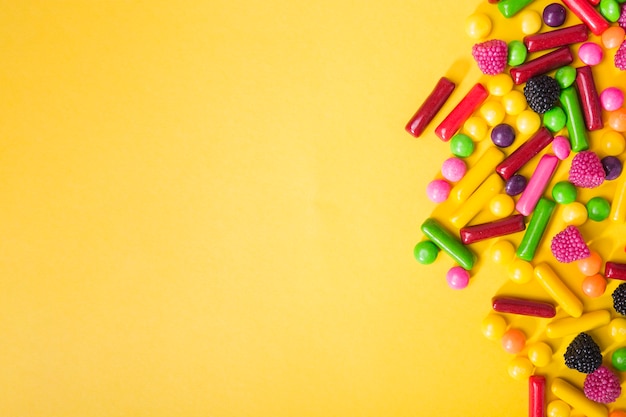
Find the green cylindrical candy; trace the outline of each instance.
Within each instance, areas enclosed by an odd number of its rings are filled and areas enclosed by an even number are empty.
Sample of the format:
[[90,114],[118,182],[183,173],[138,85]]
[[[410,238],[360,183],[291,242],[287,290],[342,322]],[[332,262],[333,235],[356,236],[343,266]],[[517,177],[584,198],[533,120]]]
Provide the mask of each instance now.
[[518,258],[528,261],[532,261],[540,241],[544,233],[556,204],[552,201],[542,197],[537,204],[531,219],[528,225],[525,233],[516,253]]
[[421,226],[421,231],[437,246],[451,257],[462,267],[467,270],[471,270],[475,262],[475,256],[466,246],[462,244],[460,240],[449,232],[438,222],[432,218],[427,218]]
[[560,96],[560,100],[561,104],[564,109],[567,116],[567,120],[566,124],[569,136],[572,151],[579,152],[588,149],[587,131],[580,105],[578,94],[573,85],[562,90]]
[[534,0],[501,0],[498,4],[498,8],[502,15],[506,18],[510,18],[516,14],[533,1]]

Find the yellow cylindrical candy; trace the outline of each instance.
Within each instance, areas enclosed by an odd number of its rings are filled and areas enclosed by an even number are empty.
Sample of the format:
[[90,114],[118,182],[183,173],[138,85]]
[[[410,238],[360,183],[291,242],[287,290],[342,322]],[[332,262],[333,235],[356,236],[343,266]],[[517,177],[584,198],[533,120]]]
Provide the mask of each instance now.
[[489,201],[501,191],[504,185],[502,178],[497,174],[494,173],[489,176],[467,200],[467,201],[458,208],[451,217],[451,221],[453,225],[459,228],[463,227],[483,209],[485,205],[485,201]]
[[556,274],[552,268],[547,263],[543,263],[536,266],[534,270],[535,277],[549,294],[560,306],[563,310],[573,317],[580,317],[583,310],[582,302],[578,298],[563,282]]
[[617,184],[611,207],[609,218],[614,222],[624,223],[626,220],[626,176],[622,175]]
[[593,401],[589,399],[578,389],[562,379],[558,378],[555,378],[552,383],[551,388],[552,393],[556,396],[570,405],[575,410],[588,417],[608,417],[608,411],[605,405]]
[[474,167],[466,173],[464,177],[453,187],[450,193],[450,197],[456,198],[460,202],[465,201],[480,185],[488,176],[494,172],[495,168],[504,158],[504,153],[495,147],[489,147],[483,154],[476,163]]
[[582,315],[578,318],[573,318],[571,317],[555,320],[548,325],[546,331],[548,337],[553,338],[558,338],[590,330],[609,324],[611,320],[611,316],[608,310],[597,310]]

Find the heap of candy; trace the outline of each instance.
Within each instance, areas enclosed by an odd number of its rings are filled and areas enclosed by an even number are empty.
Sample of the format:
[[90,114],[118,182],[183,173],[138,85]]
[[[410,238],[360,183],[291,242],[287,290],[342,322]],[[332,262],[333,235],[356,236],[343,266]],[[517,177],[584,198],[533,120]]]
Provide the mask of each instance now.
[[[593,417],[626,416],[626,398],[621,397],[621,383],[626,377],[626,283],[618,285],[626,279],[626,175],[622,175],[626,126],[623,89],[626,85],[626,4],[626,0],[565,0],[560,1],[488,0],[466,21],[466,33],[476,42],[470,53],[484,77],[467,90],[434,128],[434,136],[427,129],[454,95],[457,80],[442,77],[405,127],[415,138],[427,134],[449,143],[451,156],[443,162],[441,173],[427,185],[427,196],[438,205],[430,216],[421,223],[422,240],[414,247],[414,257],[424,266],[443,258],[452,264],[445,279],[452,289],[464,289],[480,274],[481,266],[490,261],[505,268],[508,278],[497,295],[489,294],[492,308],[481,325],[484,334],[489,340],[499,341],[507,354],[513,355],[508,371],[513,378],[528,380],[530,416],[568,417],[571,411]],[[516,22],[519,37],[497,31],[502,26],[511,26],[510,22]],[[476,255],[490,253],[489,260]]]

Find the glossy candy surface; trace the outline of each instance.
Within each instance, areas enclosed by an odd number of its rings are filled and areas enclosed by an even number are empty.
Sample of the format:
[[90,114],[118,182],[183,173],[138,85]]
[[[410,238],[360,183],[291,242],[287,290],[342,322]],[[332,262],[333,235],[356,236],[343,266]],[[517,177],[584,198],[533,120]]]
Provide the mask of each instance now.
[[494,297],[492,301],[492,307],[494,311],[501,313],[506,313],[531,316],[545,318],[553,318],[556,314],[556,310],[553,304],[534,300],[512,297],[501,297]]
[[589,65],[593,65],[590,61],[585,61],[588,65],[577,68],[576,84],[578,91],[580,100],[581,108],[585,122],[588,131],[593,131],[603,128],[602,110],[591,68]]
[[422,232],[436,245],[445,252],[460,265],[467,270],[469,270],[473,267],[475,260],[475,255],[467,248],[454,236],[450,233],[434,219],[430,218],[425,221],[421,227]]
[[521,259],[528,261],[532,260],[546,229],[556,204],[552,201],[542,197],[538,202],[533,213],[522,240],[519,245],[517,252],[517,256]]
[[588,38],[588,32],[587,27],[583,24],[579,24],[568,27],[554,30],[524,37],[523,41],[526,47],[529,52],[536,52],[555,48],[570,45],[577,43],[586,41]]
[[525,230],[524,216],[517,214],[506,218],[490,222],[464,227],[460,229],[460,236],[462,243],[469,244],[483,240],[506,235]]
[[546,128],[541,128],[534,136],[522,144],[496,167],[496,171],[503,179],[507,180],[542,150],[552,142],[553,137],[550,131]]
[[435,134],[441,139],[445,141],[450,140],[463,124],[484,101],[488,96],[488,92],[482,84],[476,83],[443,121],[436,127]]
[[556,50],[524,63],[510,70],[511,75],[515,84],[518,85],[523,83],[535,76],[547,73],[553,70],[569,64],[573,62],[573,57],[569,48],[567,47],[563,47]]
[[586,24],[591,31],[596,35],[601,35],[605,30],[609,28],[609,24],[599,12],[586,0],[563,0],[564,5],[576,15],[582,22]]
[[442,76],[432,91],[411,119],[410,119],[405,128],[409,133],[416,137],[420,136],[428,125],[435,117],[451,95],[455,88],[455,83]]

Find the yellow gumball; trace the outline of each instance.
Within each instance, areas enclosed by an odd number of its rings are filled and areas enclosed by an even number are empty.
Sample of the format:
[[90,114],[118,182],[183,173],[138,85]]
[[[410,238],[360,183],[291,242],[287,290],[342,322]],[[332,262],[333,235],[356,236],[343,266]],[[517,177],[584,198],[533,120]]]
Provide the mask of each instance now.
[[505,117],[505,111],[503,107],[499,102],[495,101],[487,101],[480,109],[480,113],[481,115],[489,126],[495,126],[503,121]]
[[498,194],[492,198],[489,204],[489,209],[493,215],[499,218],[503,218],[508,216],[512,214],[515,207],[515,203],[512,197],[506,194]]
[[505,109],[505,112],[509,115],[518,115],[527,108],[527,103],[525,97],[522,92],[516,90],[512,90],[504,95],[502,99],[502,103]]
[[492,245],[490,252],[491,258],[494,263],[501,265],[509,264],[513,259],[515,255],[515,248],[511,242],[504,240],[500,240]]
[[611,336],[618,342],[623,342],[626,338],[626,318],[615,318],[610,322],[609,327]]
[[562,212],[562,219],[566,224],[571,225],[579,226],[583,224],[587,221],[588,215],[585,205],[579,202],[574,202],[564,205]]
[[571,408],[567,403],[562,400],[553,400],[548,404],[546,408],[546,412],[548,417],[569,417],[571,413]]
[[488,128],[487,124],[484,119],[478,116],[473,116],[468,118],[464,125],[464,128],[468,135],[475,141],[480,141],[484,139],[487,134]]
[[531,110],[523,110],[517,117],[516,122],[516,126],[519,131],[524,134],[530,134],[534,133],[538,130],[541,125],[541,119],[539,115],[535,112]]
[[487,15],[480,13],[475,13],[467,18],[465,24],[465,29],[466,33],[470,38],[475,39],[480,39],[484,38],[490,34],[492,27],[492,23],[490,19]]
[[538,367],[542,367],[547,365],[551,362],[552,358],[553,352],[550,346],[543,342],[537,342],[528,346],[528,357],[532,364]]
[[509,362],[508,368],[508,372],[510,376],[516,380],[527,380],[533,373],[534,367],[528,358],[522,356],[518,356],[513,359]]
[[488,315],[483,319],[481,327],[483,335],[490,340],[496,341],[500,339],[504,334],[507,328],[507,324],[505,320],[502,316],[493,313]]
[[521,29],[524,34],[528,35],[537,33],[541,29],[542,23],[542,19],[540,15],[536,12],[531,10],[527,10],[519,14],[519,18],[521,19]]
[[508,266],[508,274],[510,279],[514,282],[519,284],[523,284],[529,282],[532,278],[534,273],[534,269],[532,264],[521,259],[516,259]]
[[498,74],[491,77],[489,79],[487,82],[487,89],[491,95],[501,97],[508,93],[512,90],[513,86],[513,81],[511,77],[505,73],[501,73],[503,74]]
[[623,153],[626,147],[626,142],[623,135],[616,131],[610,130],[602,135],[600,142],[604,152],[606,155],[615,156],[619,155]]

